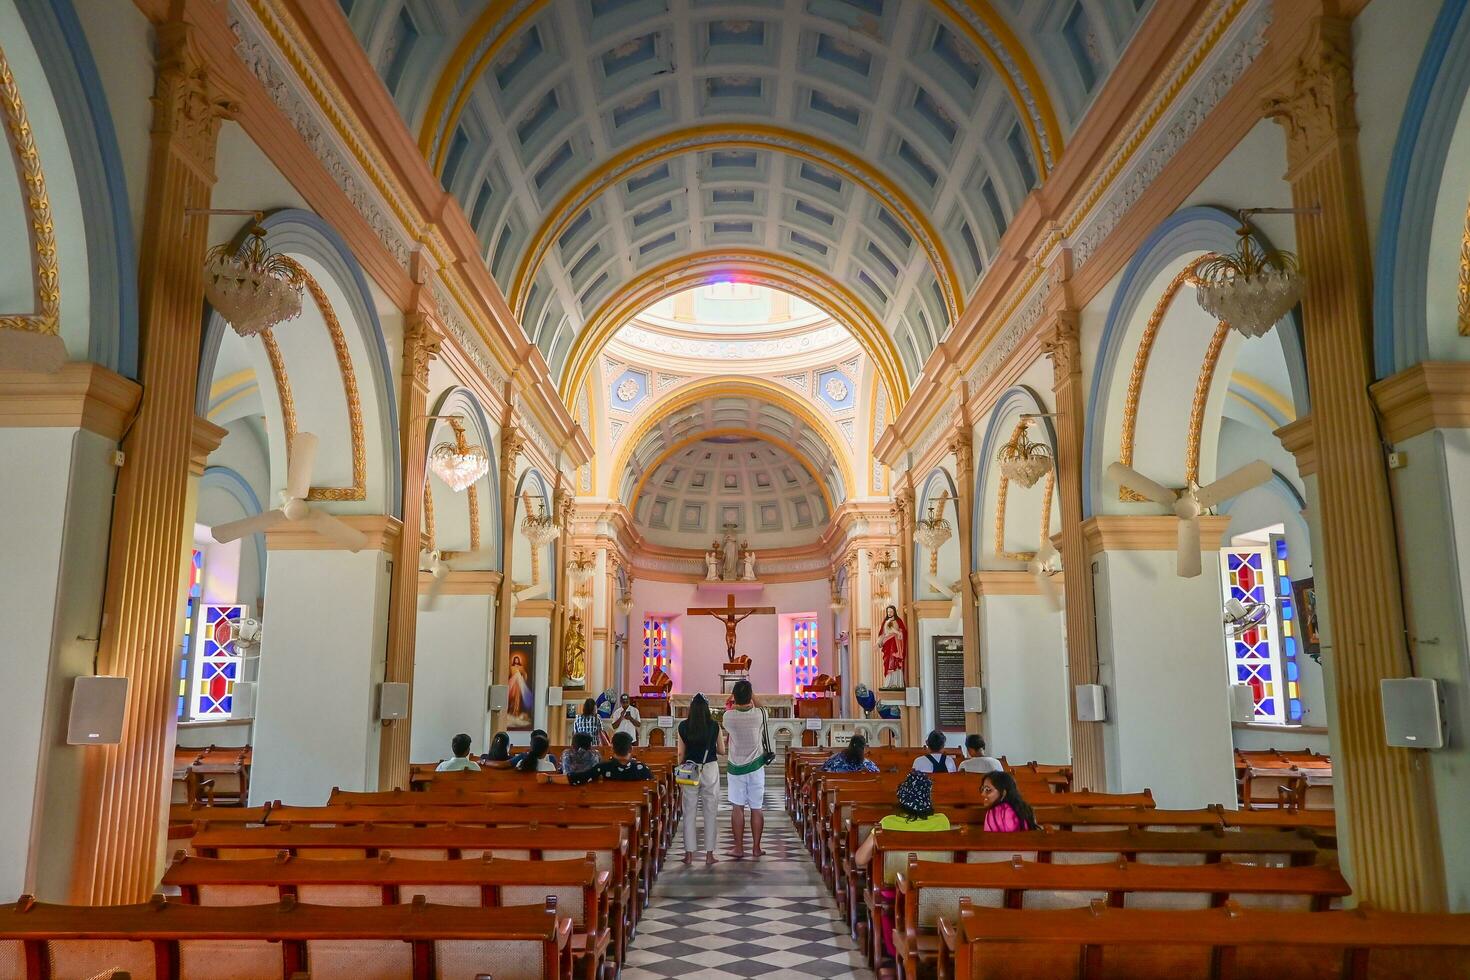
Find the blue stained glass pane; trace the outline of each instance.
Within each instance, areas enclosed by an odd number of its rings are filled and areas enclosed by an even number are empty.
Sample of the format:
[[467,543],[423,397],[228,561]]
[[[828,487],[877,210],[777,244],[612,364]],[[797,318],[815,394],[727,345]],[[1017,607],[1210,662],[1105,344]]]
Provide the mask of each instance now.
[[1289,578],[1285,576],[1279,576],[1279,594],[1284,596],[1290,594],[1291,590],[1291,584]]
[[226,695],[220,702],[220,707],[223,713],[227,713],[231,712],[232,696]]
[[1267,664],[1261,664],[1258,668],[1258,675],[1264,680],[1270,681],[1272,677],[1271,665]]
[[178,699],[178,703],[177,712],[180,717],[185,713],[186,699],[182,694]]
[[1249,666],[1241,664],[1242,665],[1237,665],[1237,676],[1238,680],[1243,682],[1249,680],[1252,672]]
[[1275,542],[1276,550],[1276,557],[1284,561],[1287,557],[1287,546],[1284,538],[1280,538]]
[[1264,698],[1258,703],[1258,712],[1267,715],[1274,714],[1275,710],[1274,702],[1274,698]]
[[1296,638],[1293,636],[1284,637],[1284,645],[1285,653],[1288,659],[1294,659],[1296,656]]
[[1251,568],[1258,570],[1262,567],[1262,556],[1258,553],[1252,553],[1247,558],[1247,562]]
[[199,713],[203,714],[209,712],[212,701],[208,696],[201,696],[199,700]]
[[1262,586],[1258,586],[1250,591],[1249,595],[1255,602],[1264,602],[1264,592]]
[[1232,571],[1238,569],[1241,563],[1241,556],[1234,554],[1227,555],[1228,561],[1228,568]]
[[236,676],[237,663],[231,662],[224,665],[223,672],[226,677],[233,680]]
[[1287,662],[1286,669],[1287,679],[1291,681],[1299,681],[1299,668],[1296,662],[1293,660]]
[[1283,600],[1281,604],[1281,612],[1283,620],[1292,620],[1294,617],[1294,611],[1290,603],[1290,602]]
[[1289,703],[1289,715],[1291,720],[1298,721],[1301,719],[1303,714],[1301,702],[1293,698]]

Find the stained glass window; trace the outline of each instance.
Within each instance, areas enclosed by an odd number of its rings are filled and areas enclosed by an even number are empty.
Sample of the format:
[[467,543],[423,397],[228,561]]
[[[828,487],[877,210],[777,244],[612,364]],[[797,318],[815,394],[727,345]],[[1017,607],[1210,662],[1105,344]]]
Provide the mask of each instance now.
[[793,620],[792,655],[792,663],[794,690],[799,694],[803,686],[813,683],[817,675],[819,662],[817,624],[815,617],[804,617]]
[[228,717],[232,709],[234,686],[240,675],[242,657],[235,641],[233,628],[245,615],[246,606],[205,604],[202,608],[198,662],[195,690],[195,718]]
[[1222,549],[1222,583],[1226,597],[1237,599],[1248,607],[1265,606],[1268,612],[1257,625],[1225,639],[1231,682],[1251,687],[1256,722],[1272,724],[1300,724],[1304,715],[1300,695],[1296,612],[1294,608],[1285,537],[1273,533],[1264,545],[1239,545]]
[[661,669],[665,674],[669,673],[671,666],[671,651],[669,625],[668,619],[648,618],[643,622],[643,683],[650,683],[655,670]]
[[184,720],[188,719],[188,701],[189,687],[192,676],[199,606],[202,595],[202,568],[204,552],[197,548],[192,550],[188,573],[184,612],[184,619],[180,654],[178,658],[177,695],[177,719]]

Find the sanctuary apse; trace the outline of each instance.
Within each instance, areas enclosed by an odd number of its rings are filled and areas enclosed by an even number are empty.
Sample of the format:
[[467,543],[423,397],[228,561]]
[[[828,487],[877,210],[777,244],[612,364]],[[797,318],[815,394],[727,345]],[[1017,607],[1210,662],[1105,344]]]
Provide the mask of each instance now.
[[[1036,789],[1080,794],[1066,803],[1203,814],[1263,809],[1319,835],[1309,863],[1340,868],[1350,901],[1413,914],[1470,911],[1470,857],[1455,835],[1470,797],[1463,526],[1470,321],[1468,12],[1462,0],[913,0],[431,2],[262,0],[0,0],[0,101],[13,179],[0,178],[0,226],[15,258],[0,275],[0,619],[6,637],[0,813],[0,894],[94,907],[146,901],[206,803],[323,808],[343,794],[429,788],[454,738],[566,747],[587,700],[603,725],[626,694],[675,821],[674,747],[695,693],[720,710],[736,680],[753,685],[792,795],[786,803],[855,945],[882,925],[885,882],[846,894],[845,847],[806,820],[823,756],[862,734],[890,770],[980,736]],[[659,864],[647,840],[648,879],[623,883],[646,903]]]

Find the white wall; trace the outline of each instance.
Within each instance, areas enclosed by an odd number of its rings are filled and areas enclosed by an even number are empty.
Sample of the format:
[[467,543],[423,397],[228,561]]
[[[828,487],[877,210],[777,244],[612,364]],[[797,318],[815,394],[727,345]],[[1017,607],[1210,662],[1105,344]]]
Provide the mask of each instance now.
[[1218,553],[1207,549],[1202,557],[1203,574],[1190,580],[1176,577],[1174,551],[1118,551],[1099,554],[1094,558],[1101,682],[1107,687],[1108,715],[1104,735],[1109,792],[1137,792],[1149,787],[1161,808],[1192,808],[1218,802],[1233,806],[1236,800],[1228,696],[1219,627],[1220,594]]
[[324,803],[332,786],[351,790],[376,789],[380,725],[377,719],[377,687],[385,671],[389,574],[386,555],[380,551],[304,551],[272,550],[267,571],[267,593],[272,597],[269,627],[263,631],[259,667],[259,684],[250,803],[254,805],[278,799],[291,804],[312,805]]
[[435,761],[448,757],[450,739],[459,732],[470,734],[475,752],[483,752],[487,746],[488,692],[493,634],[493,596],[449,595],[440,597],[434,611],[419,611],[417,620],[410,755],[413,762]]
[[1069,687],[1060,614],[1053,611],[1039,595],[986,595],[980,600],[981,677],[987,700],[982,722],[988,750],[1016,762],[1070,763],[1068,700]]

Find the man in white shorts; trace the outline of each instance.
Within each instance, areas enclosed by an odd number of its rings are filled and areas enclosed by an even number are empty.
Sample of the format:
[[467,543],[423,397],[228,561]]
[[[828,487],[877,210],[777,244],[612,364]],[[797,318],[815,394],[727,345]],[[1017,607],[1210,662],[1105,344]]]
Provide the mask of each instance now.
[[728,764],[728,800],[732,810],[733,856],[738,859],[744,856],[745,809],[749,808],[753,843],[752,856],[762,857],[763,808],[765,775],[765,711],[754,706],[752,686],[748,680],[740,680],[733,689],[734,707],[724,713],[722,723],[725,733]]

